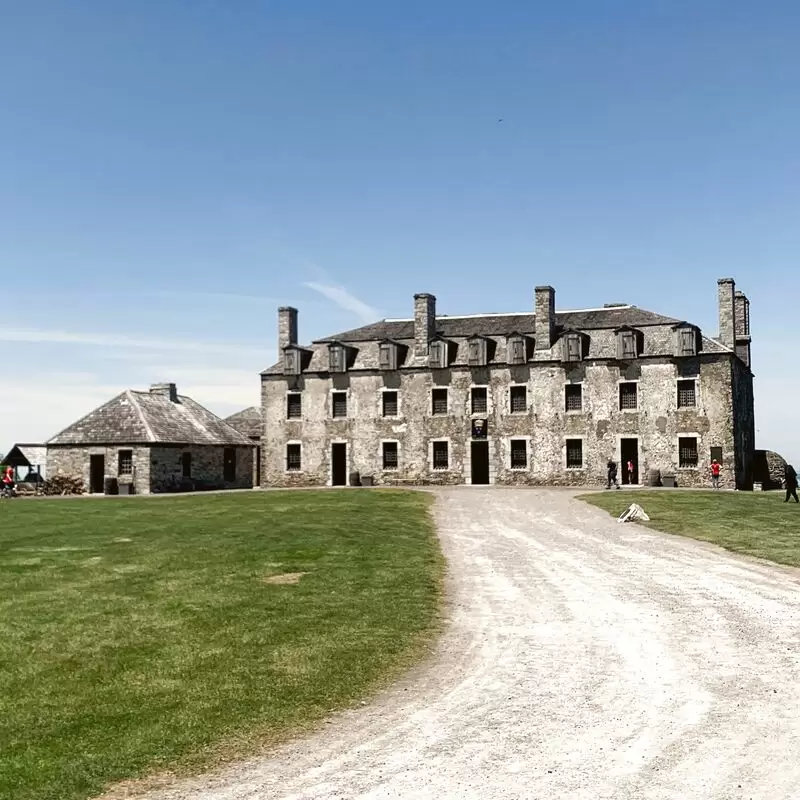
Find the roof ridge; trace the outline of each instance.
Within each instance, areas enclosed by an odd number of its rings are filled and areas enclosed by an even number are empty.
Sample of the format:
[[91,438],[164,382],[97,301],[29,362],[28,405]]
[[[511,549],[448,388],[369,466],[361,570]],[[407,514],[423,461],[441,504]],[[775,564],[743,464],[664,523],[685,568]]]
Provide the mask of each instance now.
[[138,399],[133,396],[138,393],[128,388],[125,393],[136,412],[138,417],[144,428],[149,441],[152,442],[156,441],[154,434],[145,416],[143,411],[138,402]]

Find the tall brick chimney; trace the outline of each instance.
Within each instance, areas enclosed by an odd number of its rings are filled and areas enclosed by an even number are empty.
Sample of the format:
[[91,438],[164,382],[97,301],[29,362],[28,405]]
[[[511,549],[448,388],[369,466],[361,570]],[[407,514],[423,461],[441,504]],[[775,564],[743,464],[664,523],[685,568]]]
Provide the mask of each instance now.
[[436,331],[436,299],[434,295],[425,293],[414,294],[414,350],[415,356],[423,357],[428,355],[428,347],[430,340],[434,338]]
[[281,354],[286,346],[298,343],[298,309],[287,306],[278,308],[278,349]]
[[175,383],[157,383],[150,386],[149,393],[166,397],[172,402],[177,404],[178,398],[177,387]]
[[750,304],[748,299],[743,292],[737,290],[734,295],[736,352],[739,357],[747,366],[751,366],[751,346],[750,323]]
[[536,286],[535,291],[535,301],[534,305],[535,317],[535,350],[548,350],[552,347],[555,327],[555,289],[550,286]]
[[735,349],[735,334],[736,330],[735,313],[735,281],[731,278],[719,278],[718,283],[719,331],[719,341],[725,346],[733,350]]

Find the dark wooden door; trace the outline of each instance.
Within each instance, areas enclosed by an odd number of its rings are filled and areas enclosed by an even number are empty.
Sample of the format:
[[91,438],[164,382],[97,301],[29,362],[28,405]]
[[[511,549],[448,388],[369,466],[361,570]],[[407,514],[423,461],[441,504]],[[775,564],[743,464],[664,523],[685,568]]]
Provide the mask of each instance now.
[[473,441],[471,444],[471,484],[489,484],[489,445],[488,441]]
[[[621,462],[619,466],[619,473],[622,478],[622,482],[628,484],[639,484],[639,466],[638,439],[634,438],[621,439],[620,448],[620,454]],[[633,472],[629,475],[628,466],[629,461],[633,463]]]
[[333,486],[347,486],[347,443],[332,443],[331,448],[331,477]]
[[91,493],[104,493],[105,463],[105,455],[90,455],[90,484],[89,488]]

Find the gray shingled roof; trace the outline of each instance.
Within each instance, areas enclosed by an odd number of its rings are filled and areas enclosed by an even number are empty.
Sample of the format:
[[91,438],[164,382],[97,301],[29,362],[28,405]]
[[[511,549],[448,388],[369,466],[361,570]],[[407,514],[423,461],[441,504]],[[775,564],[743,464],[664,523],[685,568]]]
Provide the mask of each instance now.
[[253,445],[247,437],[187,396],[177,395],[177,403],[161,393],[126,390],[47,441],[46,445],[137,444],[153,443],[207,445]]
[[[612,328],[628,325],[634,327],[674,324],[679,320],[631,306],[624,306],[582,311],[558,312],[555,316],[556,330],[571,329],[582,330]],[[445,337],[468,337],[476,334],[490,336],[505,336],[512,333],[533,334],[535,327],[535,315],[531,313],[519,314],[493,314],[469,316],[436,316],[436,333]],[[346,342],[366,341],[387,338],[402,340],[414,338],[414,320],[384,320],[318,340],[316,342],[329,342],[335,340]]]
[[261,409],[257,407],[249,407],[226,418],[225,422],[249,438],[261,437],[263,421]]

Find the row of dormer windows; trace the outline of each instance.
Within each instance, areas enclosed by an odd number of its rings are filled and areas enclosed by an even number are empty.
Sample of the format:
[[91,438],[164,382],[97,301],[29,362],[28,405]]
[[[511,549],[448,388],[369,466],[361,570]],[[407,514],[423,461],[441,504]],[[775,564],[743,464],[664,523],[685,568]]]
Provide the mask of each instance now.
[[[561,359],[565,364],[583,361],[589,354],[590,336],[580,331],[566,331],[561,338]],[[635,359],[642,355],[644,348],[644,334],[637,329],[625,328],[617,331],[617,359],[625,361]],[[673,354],[677,357],[691,357],[697,355],[701,348],[699,329],[692,326],[681,326],[674,329]],[[428,366],[432,369],[445,369],[455,362],[457,344],[441,337],[430,342],[428,350]],[[487,366],[493,359],[494,340],[481,336],[474,336],[467,340],[467,365],[473,367]],[[532,339],[519,333],[507,337],[506,364],[521,365],[529,362],[532,354]],[[328,344],[328,371],[332,373],[344,373],[351,367],[356,350],[349,345],[337,342]],[[397,342],[387,340],[379,343],[378,368],[384,371],[397,370],[408,347]],[[311,352],[293,346],[285,349],[283,369],[285,374],[300,374],[303,370],[303,355]]]
[[[618,383],[618,408],[622,411],[639,410],[639,386],[636,381]],[[677,380],[676,403],[677,408],[692,408],[697,406],[696,379]],[[529,411],[528,386],[516,385],[508,389],[508,407],[511,414],[523,414]],[[583,384],[573,383],[564,385],[564,412],[580,412],[584,411]],[[429,412],[431,416],[444,416],[450,412],[449,391],[445,386],[431,389]],[[489,392],[486,386],[475,386],[470,389],[469,412],[474,415],[488,414],[489,409]],[[400,411],[399,394],[398,390],[382,390],[380,401],[381,416],[389,418],[399,416]],[[332,418],[348,418],[348,392],[334,390],[331,394],[330,413]],[[302,419],[302,393],[290,391],[287,395],[286,419]]]

